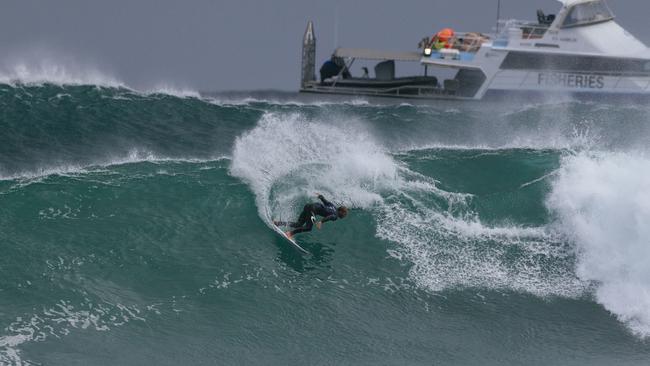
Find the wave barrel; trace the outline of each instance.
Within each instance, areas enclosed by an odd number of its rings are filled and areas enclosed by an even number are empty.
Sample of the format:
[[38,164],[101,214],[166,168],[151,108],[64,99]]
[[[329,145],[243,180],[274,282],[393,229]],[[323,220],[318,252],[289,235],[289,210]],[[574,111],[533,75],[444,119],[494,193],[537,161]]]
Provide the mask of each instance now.
[[303,38],[302,55],[302,59],[301,88],[305,88],[307,84],[316,80],[315,73],[316,42],[313,24],[313,22],[309,21]]

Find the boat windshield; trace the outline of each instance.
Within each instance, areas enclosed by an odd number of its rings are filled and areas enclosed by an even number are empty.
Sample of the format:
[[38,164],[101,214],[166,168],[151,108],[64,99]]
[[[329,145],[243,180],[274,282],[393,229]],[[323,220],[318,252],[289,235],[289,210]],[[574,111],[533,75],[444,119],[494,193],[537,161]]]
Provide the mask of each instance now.
[[601,0],[593,1],[577,4],[572,7],[565,18],[563,24],[563,28],[582,26],[597,23],[608,21],[614,19],[614,15],[606,4]]

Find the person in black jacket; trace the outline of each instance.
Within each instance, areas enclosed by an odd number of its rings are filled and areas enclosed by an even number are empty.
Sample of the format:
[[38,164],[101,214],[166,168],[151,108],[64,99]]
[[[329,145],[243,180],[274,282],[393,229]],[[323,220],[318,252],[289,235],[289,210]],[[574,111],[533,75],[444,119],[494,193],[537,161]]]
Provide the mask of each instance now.
[[[305,205],[302,212],[299,217],[297,222],[286,222],[274,221],[275,226],[289,226],[295,229],[285,233],[291,240],[295,234],[311,231],[314,224],[320,229],[322,224],[329,221],[336,221],[337,219],[346,217],[348,210],[344,205],[336,208],[334,204],[325,199],[323,195],[317,194],[318,199],[322,202],[310,203]],[[323,217],[320,221],[316,221],[316,215]]]
[[348,79],[352,77],[350,71],[346,65],[345,60],[339,57],[332,55],[331,59],[325,62],[320,69],[321,83],[325,83],[327,79],[336,77],[340,75],[344,79]]

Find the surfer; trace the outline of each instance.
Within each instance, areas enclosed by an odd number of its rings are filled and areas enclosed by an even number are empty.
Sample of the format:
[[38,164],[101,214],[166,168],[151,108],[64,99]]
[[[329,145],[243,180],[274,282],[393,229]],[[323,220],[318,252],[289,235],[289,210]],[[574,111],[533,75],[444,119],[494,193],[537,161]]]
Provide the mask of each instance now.
[[[288,238],[292,239],[295,234],[311,231],[314,224],[320,229],[323,223],[330,221],[335,221],[340,218],[343,218],[347,216],[348,210],[344,205],[337,208],[334,204],[325,199],[323,195],[317,194],[318,199],[322,202],[310,203],[304,206],[303,210],[299,217],[297,222],[280,222],[276,221],[273,223],[277,226],[289,226],[295,229],[285,233]],[[315,215],[323,217],[320,221],[317,221]]]

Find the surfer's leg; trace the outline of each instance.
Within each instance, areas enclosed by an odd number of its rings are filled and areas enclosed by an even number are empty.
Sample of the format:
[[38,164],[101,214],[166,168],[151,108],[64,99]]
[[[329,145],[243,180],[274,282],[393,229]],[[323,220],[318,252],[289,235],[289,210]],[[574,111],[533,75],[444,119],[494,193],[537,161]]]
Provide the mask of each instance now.
[[289,226],[295,228],[299,228],[306,224],[307,223],[311,223],[310,219],[312,215],[313,208],[312,204],[308,204],[306,205],[305,205],[302,212],[299,217],[297,222],[293,223],[289,223]]
[[[313,227],[313,224],[310,219],[305,223],[307,224],[303,227],[299,227],[291,231],[291,236],[292,236],[299,233],[307,232],[311,231]],[[311,217],[311,212],[310,215]]]

